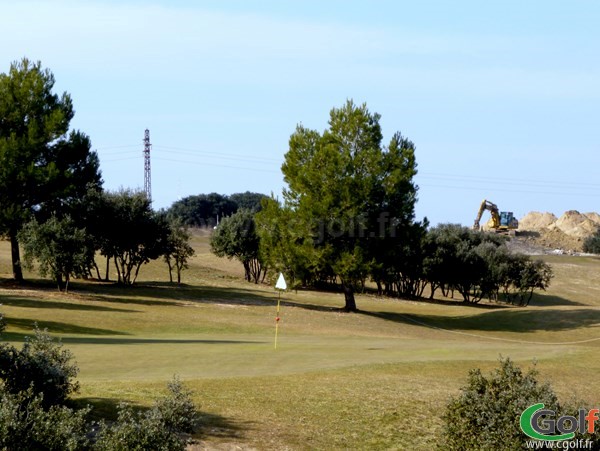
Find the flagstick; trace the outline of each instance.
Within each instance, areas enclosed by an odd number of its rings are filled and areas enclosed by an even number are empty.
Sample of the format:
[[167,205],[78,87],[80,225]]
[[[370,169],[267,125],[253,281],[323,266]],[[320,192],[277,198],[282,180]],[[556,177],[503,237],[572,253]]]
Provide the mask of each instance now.
[[277,349],[278,327],[280,319],[280,307],[281,291],[285,290],[287,289],[287,285],[284,278],[283,273],[280,272],[279,277],[275,286],[279,293],[278,297],[277,308],[276,324],[275,337],[274,348]]
[[278,290],[279,296],[278,295],[277,311],[276,322],[275,339],[274,348],[277,349],[278,328],[279,320],[280,304],[281,290]]

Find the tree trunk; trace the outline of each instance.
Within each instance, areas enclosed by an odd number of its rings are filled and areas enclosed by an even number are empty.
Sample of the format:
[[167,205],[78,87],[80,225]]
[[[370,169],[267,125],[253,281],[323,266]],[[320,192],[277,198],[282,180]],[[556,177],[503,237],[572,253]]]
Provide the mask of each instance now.
[[[133,285],[137,279],[140,269],[142,265],[141,261],[137,266],[135,272],[133,281],[130,281],[130,284]],[[130,280],[130,277],[129,278]]]
[[[96,272],[97,276],[97,280],[99,281],[103,280],[101,278],[100,271],[98,265],[94,259],[94,265]],[[90,269],[90,273],[91,275],[91,271]]]
[[345,297],[345,304],[344,311],[349,312],[356,312],[357,310],[356,304],[355,302],[354,291],[351,285],[342,282],[342,286]]
[[170,258],[165,258],[165,260],[168,266],[169,272],[170,283],[173,283],[173,279],[172,272],[173,269]]
[[[117,259],[116,255],[114,258],[114,263],[116,268],[118,280],[116,282],[120,284],[122,281],[121,273]],[[108,275],[108,270],[107,273]]]
[[18,241],[16,236],[16,232],[10,232],[11,250],[12,262],[13,276],[14,280],[18,282],[23,282],[23,276],[20,258],[20,253]]
[[107,255],[106,258],[106,266],[105,281],[109,281],[109,274],[110,260],[110,256]]

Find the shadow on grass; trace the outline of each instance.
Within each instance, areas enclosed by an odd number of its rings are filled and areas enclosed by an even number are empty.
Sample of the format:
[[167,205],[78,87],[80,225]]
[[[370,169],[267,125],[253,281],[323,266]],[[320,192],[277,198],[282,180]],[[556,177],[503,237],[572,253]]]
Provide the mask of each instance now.
[[[452,307],[467,307],[475,309],[490,310],[497,310],[510,309],[520,307],[516,304],[512,304],[502,299],[498,301],[489,301],[485,299],[478,303],[465,303],[457,292],[454,298],[450,299],[434,299],[426,298],[408,299],[412,302],[414,302]],[[562,306],[587,306],[589,305],[557,296],[540,293],[534,293],[529,305],[531,307]],[[381,299],[389,299],[401,302],[405,300],[401,298],[387,297],[381,297]]]
[[33,336],[34,334],[33,330],[36,323],[40,329],[47,329],[51,333],[94,335],[129,335],[128,333],[106,329],[81,326],[67,323],[51,321],[37,320],[10,317],[5,319],[7,325],[30,330],[31,332],[21,334],[13,332],[7,332],[3,333],[3,338],[11,340],[11,335],[15,336]]
[[99,344],[122,345],[153,344],[213,344],[217,345],[222,344],[262,344],[268,342],[262,341],[243,340],[195,339],[162,339],[126,338],[116,338],[112,337],[108,338],[102,337],[62,337],[61,340],[63,343],[80,344]]
[[110,311],[128,313],[137,312],[134,310],[117,308],[80,303],[76,304],[66,302],[42,300],[20,297],[7,296],[0,292],[0,304],[9,306],[25,308],[50,309],[75,310],[88,311]]
[[533,307],[558,306],[582,306],[589,305],[582,303],[578,302],[569,300],[559,296],[550,295],[542,293],[534,293],[529,305]]
[[[196,286],[184,284],[177,285],[166,282],[155,282],[134,285],[127,287],[114,284],[104,284],[82,285],[80,290],[92,295],[98,300],[109,303],[126,304],[155,305],[182,307],[181,301],[198,304],[220,304],[246,306],[274,306],[277,301],[277,292],[265,293],[250,289],[227,287],[218,287]],[[340,311],[339,308],[282,300],[281,306],[301,308],[311,310],[327,312]]]
[[[431,315],[403,314],[391,312],[361,312],[362,314],[408,325],[419,325],[451,330],[486,331],[519,332],[550,331],[557,331],[574,330],[587,327],[600,326],[600,311],[596,309],[550,310],[538,310],[504,309],[467,316],[453,317]],[[600,337],[600,327],[596,334]]]
[[215,414],[200,412],[199,417],[199,421],[200,425],[197,431],[195,432],[194,437],[198,439],[206,439],[210,437],[220,439],[242,439],[244,436],[244,432],[252,427],[252,422],[243,422],[237,421]]

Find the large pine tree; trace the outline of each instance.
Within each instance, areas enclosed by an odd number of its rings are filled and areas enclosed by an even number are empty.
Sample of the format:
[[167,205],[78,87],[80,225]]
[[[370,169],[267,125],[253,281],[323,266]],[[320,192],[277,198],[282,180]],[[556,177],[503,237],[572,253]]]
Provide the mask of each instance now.
[[0,234],[10,237],[12,256],[13,276],[18,281],[23,280],[17,234],[33,212],[46,217],[57,213],[70,199],[83,195],[89,186],[101,187],[101,180],[97,155],[91,151],[90,138],[78,131],[69,131],[69,125],[74,115],[71,97],[66,93],[60,95],[53,93],[54,75],[47,69],[43,69],[40,62],[34,63],[25,58],[20,61],[12,63],[9,72],[0,74]]
[[288,151],[282,169],[288,189],[284,191],[284,209],[288,209],[293,219],[288,226],[296,229],[294,242],[289,244],[302,248],[303,257],[309,264],[311,270],[336,277],[340,280],[345,296],[345,311],[357,310],[354,295],[357,284],[364,281],[380,258],[382,252],[390,251],[409,235],[406,231],[414,222],[414,210],[417,188],[413,181],[416,171],[414,144],[396,133],[387,147],[383,146],[379,114],[369,112],[365,104],[358,106],[348,100],[345,105],[331,110],[328,128],[322,134],[299,125],[290,138]]

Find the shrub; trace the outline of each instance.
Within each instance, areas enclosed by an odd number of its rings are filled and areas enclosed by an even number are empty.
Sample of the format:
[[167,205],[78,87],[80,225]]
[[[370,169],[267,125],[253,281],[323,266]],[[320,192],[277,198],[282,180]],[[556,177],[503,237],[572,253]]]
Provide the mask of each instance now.
[[561,411],[557,398],[548,384],[542,384],[537,381],[537,371],[534,369],[525,374],[509,358],[500,360],[500,366],[487,379],[478,368],[470,371],[467,386],[462,388],[462,393],[448,404],[444,417],[445,423],[445,443],[443,449],[454,450],[468,450],[497,449],[501,443],[503,450],[513,450],[522,449],[528,437],[520,430],[519,421],[521,413],[531,405],[542,402],[549,410]]
[[40,330],[36,325],[34,338],[27,338],[21,350],[6,344],[0,345],[0,377],[4,383],[4,388],[8,393],[15,394],[26,391],[31,387],[31,392],[35,395],[43,393],[42,405],[46,408],[63,403],[71,393],[77,391],[79,387],[78,383],[73,380],[78,372],[78,368],[72,361],[72,353],[66,349],[62,349],[62,343],[53,341],[46,330]]
[[6,326],[6,325],[3,314],[1,312],[0,315],[0,334],[5,330]]
[[53,406],[46,410],[44,410],[43,394],[36,394],[30,389],[26,391],[14,394],[3,391],[0,395],[0,449],[7,450],[34,450],[63,451],[78,450],[87,447],[85,416],[89,413],[90,408],[75,411],[63,406]]
[[598,229],[593,235],[589,236],[584,240],[583,245],[583,251],[587,253],[600,254],[600,229]]
[[191,398],[191,392],[182,385],[176,376],[168,385],[169,393],[165,398],[158,400],[152,408],[145,412],[136,412],[130,407],[123,404],[119,406],[118,421],[111,426],[101,425],[101,431],[94,448],[102,451],[157,450],[171,451],[185,449],[186,444],[180,433],[192,433],[197,423],[197,412]]
[[155,408],[143,413],[135,412],[128,405],[120,404],[117,422],[109,427],[101,423],[101,431],[93,448],[99,451],[143,451],[147,450],[166,451],[179,451],[185,449],[185,444],[176,433],[167,428],[161,415]]
[[198,415],[191,396],[192,392],[184,386],[178,378],[174,377],[168,384],[169,395],[155,403],[155,408],[162,418],[167,428],[173,431],[189,433],[192,433],[196,426]]

